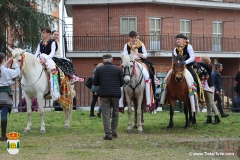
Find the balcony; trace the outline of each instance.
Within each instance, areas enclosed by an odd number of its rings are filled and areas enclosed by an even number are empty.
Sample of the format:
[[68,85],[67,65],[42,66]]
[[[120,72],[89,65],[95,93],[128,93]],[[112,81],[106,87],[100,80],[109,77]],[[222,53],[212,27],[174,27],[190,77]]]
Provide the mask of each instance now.
[[[125,36],[119,35],[121,36],[65,36],[65,43],[67,47],[67,53],[88,53],[92,52],[97,53],[116,52],[120,53],[123,50],[124,44],[128,42],[128,36],[124,35]],[[216,37],[194,36],[189,37],[189,42],[193,47],[195,53],[205,54],[218,54],[217,58],[221,55],[228,57],[239,57],[240,53],[240,38],[232,38]],[[158,53],[172,53],[175,46],[175,37],[171,35],[162,35],[158,36],[146,35],[140,35],[140,39],[145,45],[149,53],[153,53],[152,57]],[[209,57],[214,57],[213,55]]]

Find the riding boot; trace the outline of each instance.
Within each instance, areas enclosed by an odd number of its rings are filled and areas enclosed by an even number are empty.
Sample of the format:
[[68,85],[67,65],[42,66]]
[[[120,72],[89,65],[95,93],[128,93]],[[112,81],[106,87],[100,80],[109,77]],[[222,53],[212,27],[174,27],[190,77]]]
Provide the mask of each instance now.
[[1,132],[2,138],[1,136],[0,141],[7,141],[8,137],[7,139],[6,132],[7,124],[7,120],[2,120],[1,123]]
[[200,92],[197,92],[199,101],[199,103],[203,104],[201,103],[205,103],[205,101],[201,99]]
[[215,119],[213,124],[217,124],[221,122],[218,116],[219,115],[215,115]]
[[212,119],[211,116],[207,116],[207,119],[205,123],[203,124],[208,124],[212,123]]

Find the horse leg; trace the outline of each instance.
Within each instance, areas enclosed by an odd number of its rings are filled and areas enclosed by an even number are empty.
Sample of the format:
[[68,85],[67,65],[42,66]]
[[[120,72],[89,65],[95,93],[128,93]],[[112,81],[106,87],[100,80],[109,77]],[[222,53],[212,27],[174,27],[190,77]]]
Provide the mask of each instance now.
[[[188,104],[189,108],[188,106],[189,114],[189,120],[192,124],[196,124],[196,112],[192,112],[192,110],[190,101],[189,99]],[[192,114],[193,114],[193,115],[192,116]]]
[[142,126],[144,129],[144,120],[143,116],[144,110],[143,111],[144,106],[143,102],[144,102],[142,99],[141,104],[141,116]]
[[175,101],[171,99],[170,101],[169,99],[170,105],[170,117],[169,126],[168,124],[167,129],[171,130],[172,129],[174,124],[173,121],[174,109],[174,105]]
[[138,128],[138,132],[140,135],[143,131],[142,122],[142,104],[143,94],[142,96],[138,96],[137,105],[136,103],[137,107],[137,120]]
[[70,127],[70,120],[72,112],[72,107],[65,108],[67,107],[63,106],[62,107],[64,112],[65,118],[65,126],[64,124],[65,129],[69,129]]
[[128,96],[126,96],[126,98],[128,106],[128,128],[127,129],[128,133],[131,133],[132,131],[131,117],[132,112],[131,101],[130,97]]
[[27,110],[28,120],[27,126],[24,130],[23,133],[29,133],[32,125],[32,111],[31,107],[32,105],[32,101],[30,97],[26,94],[25,93],[25,97],[24,95],[26,102],[27,106]]
[[191,104],[185,102],[189,102],[187,101],[186,101],[183,103],[187,105],[184,105],[184,111],[186,123],[184,127],[186,129],[188,129],[190,126],[190,122],[188,116],[188,112],[189,114],[189,118],[191,113],[191,108],[190,110],[191,106],[189,109],[189,105]]
[[38,103],[39,107],[38,110],[40,117],[41,121],[41,125],[40,132],[41,134],[46,133],[44,120],[44,116],[43,101],[44,101],[43,96],[44,95],[40,94],[38,95],[37,96]]
[[135,103],[137,103],[136,99],[133,100],[134,104],[134,123],[133,127],[136,128],[137,128],[137,104]]

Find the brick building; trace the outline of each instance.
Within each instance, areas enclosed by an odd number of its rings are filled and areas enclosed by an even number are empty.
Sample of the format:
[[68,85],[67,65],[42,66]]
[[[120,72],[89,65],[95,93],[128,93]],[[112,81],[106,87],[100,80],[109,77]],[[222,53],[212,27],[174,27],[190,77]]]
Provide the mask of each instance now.
[[197,0],[188,1],[184,0],[156,0],[152,1],[146,0],[137,1],[133,0],[110,0],[112,1],[100,0],[96,1],[92,0],[65,0],[65,4],[68,16],[73,17],[73,36],[66,35],[67,48],[66,57],[71,57],[79,75],[84,76],[90,76],[94,67],[100,62],[103,54],[110,53],[114,56],[114,63],[119,66],[121,52],[125,43],[128,42],[128,35],[129,31],[134,30],[138,32],[141,39],[145,44],[149,54],[148,59],[154,63],[156,71],[163,72],[170,70],[171,64],[171,55],[175,45],[175,41],[174,36],[180,33],[185,34],[189,39],[197,56],[208,55],[211,59],[213,64],[217,62],[223,63],[224,68],[223,75],[228,76],[234,76],[240,68],[240,30],[238,26],[240,25],[240,0],[207,0],[203,1]]
[[[211,58],[213,67],[216,62],[222,63],[224,68],[222,74],[224,76],[235,76],[240,69],[240,27],[240,0],[120,0],[113,0],[109,1],[105,0],[65,0],[65,5],[68,16],[73,18],[73,35],[66,35],[66,57],[71,58],[78,74],[83,77],[87,77],[92,75],[92,71],[99,62],[102,62],[102,54],[111,53],[114,58],[113,64],[119,65],[120,61],[121,51],[123,50],[124,44],[128,42],[128,33],[133,30],[139,33],[140,39],[145,45],[149,54],[148,58],[154,65],[156,71],[165,73],[171,69],[171,59],[173,50],[175,46],[175,36],[180,33],[186,35],[189,39],[190,43],[193,47],[196,56],[201,56],[206,55]],[[77,104],[83,105],[90,104],[91,94],[80,94],[88,91],[82,82],[79,86],[76,86],[77,98]],[[232,87],[236,84],[232,78],[223,80],[225,95],[232,97],[233,93]]]

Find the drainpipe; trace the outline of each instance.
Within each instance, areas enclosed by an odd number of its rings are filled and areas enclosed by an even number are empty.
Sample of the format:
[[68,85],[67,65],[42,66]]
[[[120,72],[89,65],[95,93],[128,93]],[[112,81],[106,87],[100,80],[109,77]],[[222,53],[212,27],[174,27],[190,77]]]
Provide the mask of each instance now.
[[66,58],[65,44],[64,41],[65,34],[64,27],[65,23],[64,18],[64,10],[65,12],[64,7],[64,2],[66,1],[62,0],[61,0],[62,4],[62,23],[61,21],[62,25],[61,28],[62,26],[62,34],[61,38],[62,42],[61,40],[62,45],[62,49],[63,57]]
[[110,40],[110,25],[109,27],[110,23],[110,16],[109,18],[110,14],[109,12],[110,8],[109,3],[108,4],[108,48],[110,53],[110,44],[109,46]]

